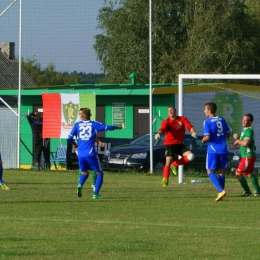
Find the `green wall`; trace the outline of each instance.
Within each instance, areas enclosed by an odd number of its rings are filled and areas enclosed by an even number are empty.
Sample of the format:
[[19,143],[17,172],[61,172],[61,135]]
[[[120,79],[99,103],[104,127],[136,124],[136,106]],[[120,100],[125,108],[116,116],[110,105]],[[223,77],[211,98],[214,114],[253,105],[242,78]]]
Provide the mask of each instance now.
[[[126,109],[126,128],[119,131],[108,131],[105,133],[105,137],[110,138],[127,138],[131,139],[134,138],[134,119],[133,121],[134,113],[134,105],[149,106],[149,96],[145,95],[132,95],[134,96],[126,95],[96,95],[96,105],[105,105],[105,124],[112,125],[112,111],[113,103],[125,103]],[[161,123],[167,116],[167,110],[168,106],[174,105],[174,95],[169,94],[165,95],[153,95],[153,109],[152,111],[154,116],[158,116],[160,113],[160,117],[157,117],[153,125],[153,131],[157,131],[160,127]],[[22,165],[31,165],[32,161],[32,157],[28,151],[28,148],[31,152],[33,151],[32,144],[32,133],[31,128],[25,116],[22,116],[21,129],[21,138],[27,148],[21,143],[21,156],[20,161]],[[28,109],[31,113],[33,110],[33,106],[42,104],[42,100],[41,96],[22,96],[21,115],[25,115],[28,113]],[[58,145],[67,145],[67,139],[57,139],[51,138],[51,151],[55,152]]]

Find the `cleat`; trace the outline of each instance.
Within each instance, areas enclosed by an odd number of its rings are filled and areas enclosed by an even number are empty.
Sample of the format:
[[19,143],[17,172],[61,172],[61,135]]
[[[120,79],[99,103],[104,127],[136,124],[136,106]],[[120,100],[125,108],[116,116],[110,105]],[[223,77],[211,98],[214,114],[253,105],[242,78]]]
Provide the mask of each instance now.
[[259,191],[258,193],[254,193],[254,197],[256,197],[260,196],[260,195]]
[[77,189],[77,193],[78,197],[82,197],[82,186],[80,185],[78,185]]
[[176,175],[177,175],[177,167],[176,167],[172,165],[171,164],[170,168],[173,174]]
[[251,195],[253,193],[250,191],[249,192],[245,192],[240,196],[244,197],[247,197]]
[[4,190],[9,190],[9,187],[4,183],[0,183],[0,187]]
[[95,200],[100,199],[104,199],[103,198],[101,195],[95,195],[94,193],[93,198]]
[[216,202],[221,200],[225,195],[226,197],[226,192],[224,189],[222,192],[218,194],[217,198],[215,200]]
[[168,187],[168,183],[169,183],[168,179],[164,178],[163,177],[162,182],[163,188],[167,188]]

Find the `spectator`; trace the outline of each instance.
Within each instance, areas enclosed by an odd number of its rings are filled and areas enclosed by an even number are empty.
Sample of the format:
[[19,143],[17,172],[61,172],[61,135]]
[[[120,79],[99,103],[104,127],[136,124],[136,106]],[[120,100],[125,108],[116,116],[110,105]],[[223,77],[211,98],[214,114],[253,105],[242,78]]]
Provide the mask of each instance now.
[[40,171],[41,161],[41,155],[43,151],[43,153],[45,162],[45,166],[44,167],[49,170],[50,170],[50,139],[46,138],[42,138],[42,119],[39,112],[35,112],[28,115],[27,114],[27,118],[32,130],[33,136],[33,146],[34,144],[33,151],[33,155],[36,169]]
[[1,156],[1,152],[0,155],[0,187],[4,190],[9,190],[9,188],[5,183],[2,178],[4,177],[2,177],[3,175],[3,168]]

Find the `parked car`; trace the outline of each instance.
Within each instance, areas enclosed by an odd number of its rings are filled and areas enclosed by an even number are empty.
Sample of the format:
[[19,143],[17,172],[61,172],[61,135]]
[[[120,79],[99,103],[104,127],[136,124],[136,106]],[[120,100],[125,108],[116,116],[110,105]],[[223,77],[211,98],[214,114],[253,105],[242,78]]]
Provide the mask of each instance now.
[[[110,148],[111,149],[107,150],[102,159],[102,165],[104,170],[126,170],[133,171],[131,170],[148,172],[150,169],[150,134],[145,134],[134,140],[128,144],[123,145]],[[202,144],[201,141],[202,137],[200,135],[196,140],[190,135],[185,135],[184,141],[184,145],[188,147],[195,155],[195,160],[185,165],[185,169],[190,168],[196,170],[201,170],[206,171],[205,167],[206,163],[206,154],[207,144]],[[154,138],[155,132],[153,135],[153,165],[154,173],[161,174],[165,163],[165,149],[163,144],[164,138],[163,137],[157,141]],[[234,154],[229,152],[228,156],[230,161],[233,158]]]
[[[231,161],[230,160],[230,165],[231,173],[234,174],[235,174],[237,168],[239,164],[241,159],[241,155],[240,154],[238,155],[234,155]],[[256,154],[256,161],[254,167],[254,173],[255,173],[259,174],[260,172],[260,154]]]

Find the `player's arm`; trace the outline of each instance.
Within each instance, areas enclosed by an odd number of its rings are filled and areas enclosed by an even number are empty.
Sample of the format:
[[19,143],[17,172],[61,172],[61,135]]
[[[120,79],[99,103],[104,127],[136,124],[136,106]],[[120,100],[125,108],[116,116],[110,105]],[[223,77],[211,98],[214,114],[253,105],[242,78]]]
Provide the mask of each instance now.
[[75,149],[78,147],[78,146],[75,139],[74,140],[74,135],[75,137],[77,133],[77,129],[76,124],[75,124],[72,129],[69,135],[68,136],[67,140],[72,144]]
[[203,137],[201,141],[203,143],[207,143],[210,139],[210,130],[208,126],[208,122],[206,119],[203,123]]
[[206,143],[210,140],[210,136],[208,135],[204,136],[202,139],[202,143]]
[[192,137],[196,139],[198,137],[194,127],[187,118],[183,116],[183,118],[182,116],[183,122],[185,126],[189,131],[190,132]]
[[95,140],[97,144],[98,144],[102,147],[104,147],[104,143],[102,142],[96,137],[96,139]]
[[109,131],[107,130],[111,131],[116,130],[120,130],[124,127],[120,126],[112,126],[103,124],[99,122],[95,122],[98,124],[96,128],[97,132],[104,131]]
[[241,133],[235,133],[234,132],[233,137],[235,140],[240,138]]
[[236,139],[234,143],[234,145],[235,145],[246,146],[244,147],[248,146],[251,140],[248,138],[246,138],[243,140]]
[[167,123],[165,119],[161,124],[161,126],[157,132],[157,134],[155,134],[155,140],[159,140],[161,137],[161,136],[165,134],[167,127]]
[[191,127],[190,130],[191,136],[196,139],[198,137],[194,127]]

